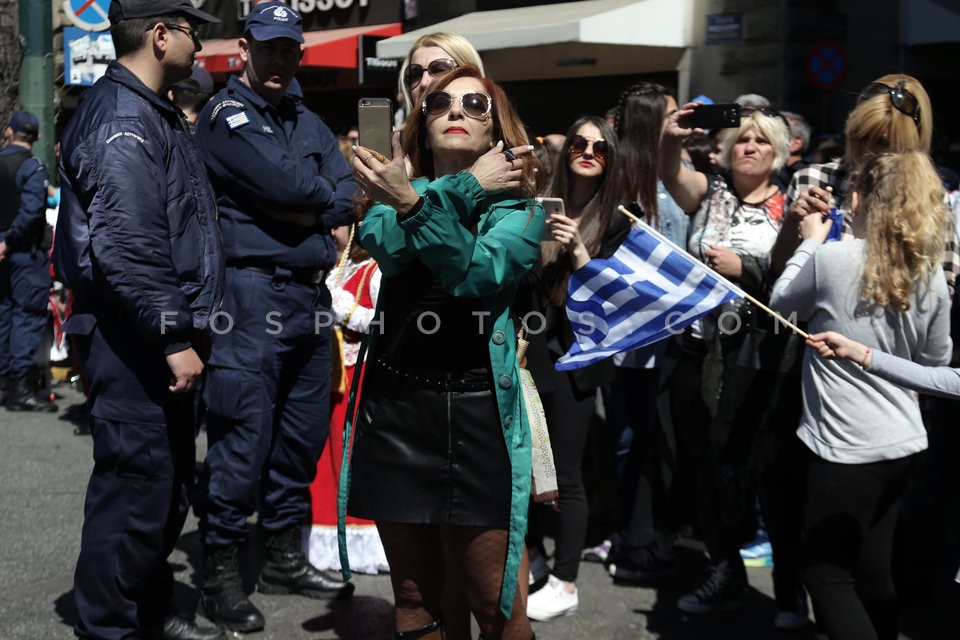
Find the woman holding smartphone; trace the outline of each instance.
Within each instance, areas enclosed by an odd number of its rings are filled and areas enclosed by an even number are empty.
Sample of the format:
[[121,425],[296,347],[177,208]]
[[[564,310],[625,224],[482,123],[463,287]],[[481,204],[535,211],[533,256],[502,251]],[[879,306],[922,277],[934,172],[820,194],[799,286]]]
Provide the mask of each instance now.
[[[445,591],[461,589],[485,639],[531,640],[532,633],[517,582],[531,486],[530,433],[521,399],[512,304],[515,285],[536,260],[543,223],[543,210],[532,201],[534,166],[523,125],[501,88],[469,64],[437,78],[420,111],[410,114],[404,126],[403,147],[395,134],[392,160],[383,164],[361,147],[353,164],[358,182],[369,196],[356,237],[378,263],[384,277],[375,316],[382,321],[365,336],[359,360],[367,352],[363,393],[355,414],[356,428],[352,457],[341,475],[340,512],[375,520],[391,567],[397,638],[441,638]],[[444,583],[448,563],[457,566],[464,584]],[[416,179],[408,181],[404,158],[408,156]],[[505,156],[508,147],[516,159]]]
[[539,266],[527,276],[518,299],[529,305],[523,312],[528,321],[528,368],[533,375],[542,400],[553,449],[559,495],[559,512],[537,505],[533,507],[528,547],[534,565],[540,539],[538,521],[545,517],[556,518],[554,565],[546,584],[528,598],[527,615],[534,620],[546,620],[575,611],[580,604],[576,581],[587,529],[588,507],[582,479],[581,466],[587,435],[595,416],[597,387],[613,378],[613,362],[600,363],[571,372],[557,372],[554,365],[575,340],[565,313],[568,276],[595,257],[609,257],[619,247],[629,228],[629,220],[615,211],[620,195],[615,188],[618,163],[616,136],[608,123],[602,118],[587,115],[574,122],[567,134],[562,154],[545,195],[564,199],[565,212],[550,212],[547,222],[550,239],[542,244]]
[[[678,599],[678,607],[687,613],[702,614],[733,609],[743,604],[749,587],[739,548],[756,535],[755,505],[759,473],[785,465],[797,447],[790,428],[780,428],[782,415],[790,415],[790,404],[780,401],[782,390],[795,383],[787,375],[792,361],[784,358],[790,338],[786,331],[778,331],[773,320],[744,301],[721,306],[722,315],[699,321],[680,337],[681,355],[670,381],[670,394],[687,399],[684,416],[675,418],[678,439],[689,453],[687,468],[696,470],[696,519],[710,555],[710,573],[701,585]],[[743,110],[738,126],[727,131],[722,140],[721,162],[728,171],[726,175],[710,175],[694,171],[681,162],[682,145],[689,136],[701,131],[693,125],[698,104],[691,102],[670,116],[663,134],[659,158],[660,176],[672,197],[692,217],[687,251],[762,301],[768,297],[766,262],[782,224],[784,196],[772,180],[789,155],[789,130],[785,119],[773,110]],[[795,628],[808,624],[806,604],[799,573],[799,512],[790,511],[799,501],[780,478],[768,483],[760,479],[759,496],[774,554],[774,585],[779,612],[773,622],[778,628]]]

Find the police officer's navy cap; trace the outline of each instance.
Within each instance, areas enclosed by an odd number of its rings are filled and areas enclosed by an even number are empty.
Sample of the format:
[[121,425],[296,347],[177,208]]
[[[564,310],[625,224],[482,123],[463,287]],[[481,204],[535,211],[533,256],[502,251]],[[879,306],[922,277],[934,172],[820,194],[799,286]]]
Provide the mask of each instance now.
[[301,15],[283,3],[274,1],[256,5],[245,21],[244,31],[250,33],[255,40],[264,41],[279,38],[288,38],[303,43]]
[[220,19],[196,8],[190,0],[113,0],[110,5],[109,17],[111,24],[117,24],[125,20],[177,14],[183,14],[201,22],[212,23],[221,23]]
[[208,71],[204,68],[195,64],[192,68],[190,77],[174,84],[173,88],[185,89],[196,93],[209,95],[213,93],[214,87],[213,79]]
[[34,136],[39,135],[39,120],[35,115],[27,111],[19,111],[14,113],[8,126],[16,133],[22,133]]

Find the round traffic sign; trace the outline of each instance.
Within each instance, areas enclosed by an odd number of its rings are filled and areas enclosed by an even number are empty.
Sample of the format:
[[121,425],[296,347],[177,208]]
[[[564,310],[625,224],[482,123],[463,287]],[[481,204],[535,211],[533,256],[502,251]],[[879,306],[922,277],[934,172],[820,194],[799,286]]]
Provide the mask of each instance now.
[[849,64],[847,53],[841,45],[833,43],[823,43],[814,47],[807,59],[806,71],[811,83],[820,88],[833,88],[841,84],[848,74]]
[[77,27],[90,31],[104,31],[110,27],[109,14],[110,0],[64,0],[63,4],[66,15]]

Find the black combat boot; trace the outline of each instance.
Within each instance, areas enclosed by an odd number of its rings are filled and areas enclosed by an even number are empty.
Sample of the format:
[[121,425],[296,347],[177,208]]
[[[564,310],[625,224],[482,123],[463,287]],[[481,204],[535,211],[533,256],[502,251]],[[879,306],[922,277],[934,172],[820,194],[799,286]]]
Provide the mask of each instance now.
[[230,630],[247,632],[263,630],[265,623],[263,615],[248,598],[243,589],[239,568],[238,549],[236,545],[210,546],[204,548],[204,557],[205,581],[201,591],[201,604],[207,617],[216,624]]
[[9,378],[6,376],[0,376],[0,406],[5,405],[7,400],[9,388]]
[[266,537],[266,559],[258,583],[258,591],[267,594],[300,594],[311,598],[336,599],[349,597],[354,591],[354,584],[329,576],[310,564],[302,551],[300,526],[296,525]]
[[14,411],[57,412],[58,408],[56,404],[52,402],[38,398],[36,393],[27,376],[17,378],[13,378],[10,383],[10,387],[6,399],[7,410]]
[[165,618],[161,628],[141,628],[141,637],[145,640],[227,640],[227,636],[222,629],[197,626],[195,622],[185,617],[175,614],[171,614]]

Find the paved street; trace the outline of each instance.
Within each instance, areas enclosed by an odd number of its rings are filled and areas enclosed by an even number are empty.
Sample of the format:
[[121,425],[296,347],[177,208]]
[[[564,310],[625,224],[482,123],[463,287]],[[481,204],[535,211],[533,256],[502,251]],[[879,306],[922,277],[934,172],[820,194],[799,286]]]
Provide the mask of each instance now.
[[[0,594],[0,640],[70,639],[75,615],[72,593],[73,565],[78,552],[84,491],[91,465],[91,440],[72,435],[72,423],[63,419],[63,409],[83,400],[70,388],[59,387],[61,415],[26,415],[0,410],[0,486],[0,532],[0,574],[4,588]],[[773,631],[771,623],[774,614],[769,569],[750,569],[752,589],[748,605],[737,613],[693,620],[680,615],[673,606],[677,596],[696,584],[701,560],[692,550],[683,557],[684,570],[674,581],[661,585],[660,590],[614,585],[599,564],[582,564],[580,582],[580,610],[574,615],[549,623],[534,623],[538,640],[629,640],[656,638],[667,640],[707,639],[712,640],[814,640],[813,631],[786,633]],[[332,604],[294,596],[266,596],[253,592],[252,599],[267,617],[267,631],[247,636],[253,640],[377,640],[391,638],[392,595],[388,576],[357,576],[357,595],[350,601]],[[938,599],[942,605],[912,606],[904,611],[903,640],[936,640],[959,637],[957,620],[960,607],[957,585],[950,585]],[[174,558],[180,584],[176,599],[182,608],[195,608],[200,554],[195,519],[189,519]],[[257,539],[252,541],[246,558],[248,586],[252,586],[252,567],[256,562]]]

